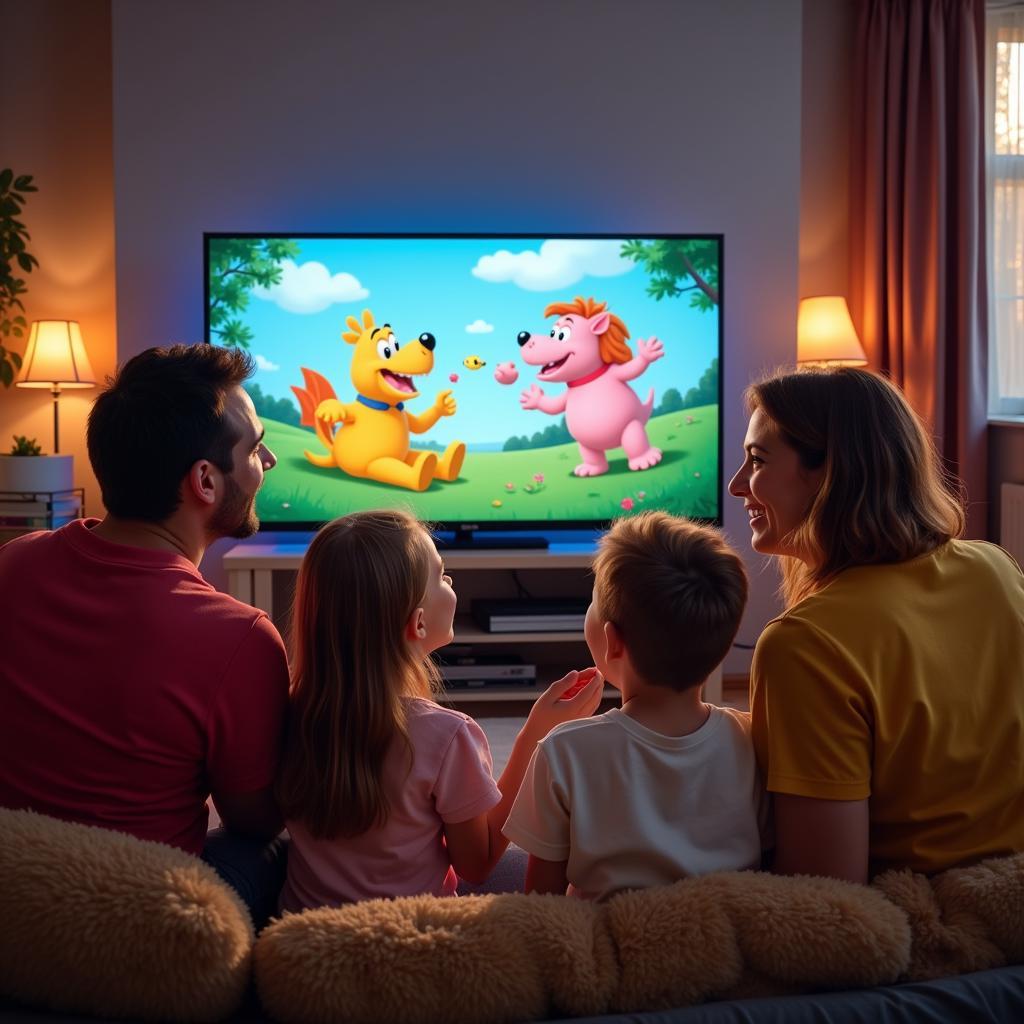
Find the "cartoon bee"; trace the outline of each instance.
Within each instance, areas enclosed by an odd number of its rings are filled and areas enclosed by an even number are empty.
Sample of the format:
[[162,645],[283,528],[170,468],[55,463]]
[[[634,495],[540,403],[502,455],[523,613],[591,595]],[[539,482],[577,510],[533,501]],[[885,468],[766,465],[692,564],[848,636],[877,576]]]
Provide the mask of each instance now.
[[486,362],[475,355],[470,355],[463,360],[463,365],[470,370],[478,370],[486,365]]

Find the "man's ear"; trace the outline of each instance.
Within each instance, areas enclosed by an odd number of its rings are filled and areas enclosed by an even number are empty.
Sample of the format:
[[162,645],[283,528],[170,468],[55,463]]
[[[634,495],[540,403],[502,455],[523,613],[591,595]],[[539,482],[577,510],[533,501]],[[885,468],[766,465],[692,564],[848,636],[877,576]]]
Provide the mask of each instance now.
[[406,623],[405,632],[406,639],[411,642],[419,640],[425,639],[426,635],[425,615],[423,607],[418,607],[413,612]]
[[208,460],[197,460],[190,469],[183,485],[188,491],[201,505],[212,505],[216,503],[220,488],[220,471]]

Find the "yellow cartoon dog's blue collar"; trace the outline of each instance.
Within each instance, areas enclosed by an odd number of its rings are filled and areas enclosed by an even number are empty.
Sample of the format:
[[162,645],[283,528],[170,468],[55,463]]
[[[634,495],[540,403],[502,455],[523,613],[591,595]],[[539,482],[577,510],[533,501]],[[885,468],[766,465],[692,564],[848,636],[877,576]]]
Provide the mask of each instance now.
[[360,394],[356,396],[356,400],[368,407],[380,411],[392,408],[399,410],[403,410],[404,406],[404,402],[398,402],[393,406],[386,402],[370,398]]

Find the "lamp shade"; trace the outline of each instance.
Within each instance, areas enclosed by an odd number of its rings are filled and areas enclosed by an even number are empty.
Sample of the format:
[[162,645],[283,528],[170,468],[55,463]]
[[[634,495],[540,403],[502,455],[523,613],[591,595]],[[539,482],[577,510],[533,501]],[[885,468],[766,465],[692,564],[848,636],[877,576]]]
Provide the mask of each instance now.
[[845,298],[841,296],[818,296],[802,299],[799,308],[797,331],[797,362],[803,364],[862,366],[867,364],[867,358],[855,331]]
[[18,387],[39,388],[87,388],[95,386],[95,378],[83,342],[79,323],[75,321],[57,320],[37,320],[32,323],[27,347],[16,383]]

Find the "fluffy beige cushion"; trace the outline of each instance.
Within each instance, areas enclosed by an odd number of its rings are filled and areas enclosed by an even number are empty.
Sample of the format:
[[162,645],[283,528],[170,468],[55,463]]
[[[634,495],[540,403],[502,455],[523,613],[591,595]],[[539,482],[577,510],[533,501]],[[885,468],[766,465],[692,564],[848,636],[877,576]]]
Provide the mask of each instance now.
[[268,1014],[282,1021],[427,1022],[512,1022],[561,1015],[599,1014],[608,1007],[618,975],[612,942],[595,905],[564,897],[511,894],[441,898],[426,896],[374,901],[289,915],[262,931],[254,957],[259,995]]
[[930,880],[908,870],[887,872],[875,879],[873,885],[906,913],[913,932],[912,957],[905,976],[914,981],[1024,962],[1024,852],[1009,857],[988,859],[970,867],[949,870]]
[[747,872],[716,874],[685,880],[668,887],[634,891],[616,896],[607,904],[607,924],[617,951],[621,974],[611,1009],[619,1011],[667,1009],[712,999],[806,990],[872,986],[896,981],[910,961],[911,935],[906,916],[880,894],[862,886],[821,878],[792,878]]
[[247,911],[236,895],[202,861],[177,849],[106,830],[62,822],[28,811],[0,810],[0,993],[22,1001],[54,1009],[144,1020],[217,1021],[235,1011],[249,981],[253,928]]
[[508,895],[444,899],[420,897],[366,903],[287,916],[263,931],[255,949],[256,980],[261,998],[270,1015],[288,1023],[323,1022],[362,1024],[384,1020],[413,1024],[442,1020],[459,1024],[481,1021],[503,1022],[675,1007],[731,994],[878,984],[895,980],[910,962],[910,932],[905,915],[879,892],[841,882],[746,873],[704,876],[667,887],[621,894],[602,906],[564,897]]

